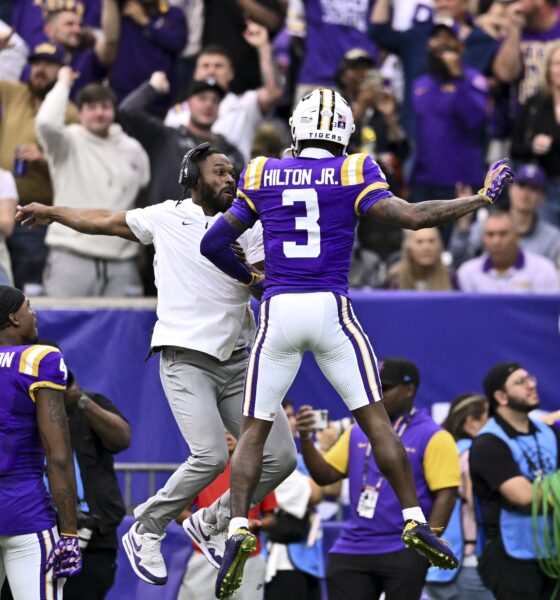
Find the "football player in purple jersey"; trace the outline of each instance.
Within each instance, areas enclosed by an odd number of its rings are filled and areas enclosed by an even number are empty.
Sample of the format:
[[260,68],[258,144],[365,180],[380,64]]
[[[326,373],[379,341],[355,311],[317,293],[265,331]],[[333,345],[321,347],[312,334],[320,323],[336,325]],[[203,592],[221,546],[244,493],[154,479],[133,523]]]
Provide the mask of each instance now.
[[[251,496],[260,476],[262,449],[281,403],[297,374],[304,352],[311,351],[324,374],[334,386],[369,439],[376,463],[402,503],[404,523],[403,542],[417,549],[434,564],[443,568],[455,568],[458,561],[447,545],[431,530],[420,508],[406,452],[392,428],[383,404],[376,358],[369,341],[354,314],[348,294],[348,275],[356,225],[359,216],[366,215],[412,230],[447,223],[494,201],[513,174],[502,160],[491,167],[483,188],[474,197],[411,204],[393,195],[379,166],[367,154],[344,154],[355,123],[349,105],[336,91],[318,88],[301,99],[290,120],[293,141],[292,158],[274,159],[259,157],[252,160],[240,176],[237,197],[231,209],[213,224],[201,242],[201,253],[229,275],[256,290],[263,290],[259,325],[246,376],[243,410],[244,418],[243,432],[231,466],[231,519],[225,551],[216,582],[216,597],[228,598],[240,585],[245,561],[257,542],[249,531],[247,517]],[[238,261],[230,245],[259,219],[264,235],[266,276]],[[376,499],[370,494],[364,494],[365,513],[374,509]]]
[[[61,599],[64,579],[81,571],[82,560],[77,535],[75,474],[63,393],[66,388],[67,371],[63,356],[56,347],[37,344],[38,335],[36,318],[28,299],[16,288],[0,285],[0,562],[0,587],[7,576],[14,598]],[[46,488],[43,479],[45,456],[50,492]],[[51,497],[57,512],[52,509]]]

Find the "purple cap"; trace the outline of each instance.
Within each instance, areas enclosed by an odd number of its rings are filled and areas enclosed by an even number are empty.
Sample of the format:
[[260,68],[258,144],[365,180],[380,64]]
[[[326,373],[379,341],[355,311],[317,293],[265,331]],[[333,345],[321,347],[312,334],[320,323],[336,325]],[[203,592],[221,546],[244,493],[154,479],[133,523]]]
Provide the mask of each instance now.
[[65,63],[65,56],[62,48],[54,44],[48,42],[44,42],[36,46],[29,57],[29,62],[42,59],[61,64],[61,65]]
[[533,164],[523,164],[516,170],[515,179],[515,183],[521,185],[526,184],[542,190],[546,190],[547,180],[544,170],[540,166]]

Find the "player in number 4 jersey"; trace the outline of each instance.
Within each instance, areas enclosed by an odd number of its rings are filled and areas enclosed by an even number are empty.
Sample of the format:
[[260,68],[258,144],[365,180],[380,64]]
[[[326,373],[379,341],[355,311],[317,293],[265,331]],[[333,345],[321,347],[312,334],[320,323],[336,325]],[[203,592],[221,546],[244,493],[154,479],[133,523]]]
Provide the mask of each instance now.
[[[348,294],[348,275],[357,218],[365,214],[408,229],[431,227],[460,217],[494,201],[514,173],[500,160],[488,173],[484,187],[473,197],[410,204],[392,195],[380,167],[366,154],[344,155],[354,124],[350,105],[335,91],[318,88],[301,99],[290,120],[294,157],[281,159],[254,158],[242,173],[234,206],[210,228],[201,242],[201,252],[226,273],[253,288],[264,288],[258,332],[253,346],[245,382],[243,432],[231,464],[231,522],[224,556],[215,585],[218,598],[228,598],[240,584],[245,560],[255,545],[254,536],[248,531],[246,519],[253,490],[260,477],[262,449],[281,402],[295,378],[305,351],[312,351],[319,366],[340,395],[370,440],[376,463],[393,488],[403,508],[403,541],[423,553],[432,563],[444,568],[456,568],[457,560],[449,548],[433,533],[420,509],[406,453],[393,431],[383,405],[375,354],[352,309]],[[238,262],[231,248],[233,240],[260,219],[264,234],[266,278]]]
[[[35,344],[38,336],[35,315],[23,293],[12,287],[0,286],[0,589],[7,575],[14,598],[53,599],[62,599],[63,578],[80,572],[82,563],[76,528],[76,485],[73,460],[63,396],[67,379],[67,371],[63,356],[56,347]],[[51,497],[43,481],[45,457]],[[51,496],[57,510],[56,515],[52,507]]]

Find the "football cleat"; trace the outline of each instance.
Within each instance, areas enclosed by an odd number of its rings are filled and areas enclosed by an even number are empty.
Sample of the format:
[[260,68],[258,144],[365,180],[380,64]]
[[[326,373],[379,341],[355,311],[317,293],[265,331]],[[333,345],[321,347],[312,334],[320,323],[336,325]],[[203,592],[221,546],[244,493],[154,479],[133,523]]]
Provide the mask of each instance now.
[[419,523],[413,520],[407,520],[402,534],[401,538],[407,548],[413,548],[428,559],[431,564],[442,569],[454,569],[458,567],[459,563],[456,557],[446,542],[438,537],[432,528],[426,523]]
[[238,590],[242,583],[243,571],[246,561],[250,555],[257,547],[257,538],[247,528],[240,528],[235,531],[233,535],[227,539],[224,553],[221,565],[216,579],[215,590],[216,597],[220,600],[231,597]]

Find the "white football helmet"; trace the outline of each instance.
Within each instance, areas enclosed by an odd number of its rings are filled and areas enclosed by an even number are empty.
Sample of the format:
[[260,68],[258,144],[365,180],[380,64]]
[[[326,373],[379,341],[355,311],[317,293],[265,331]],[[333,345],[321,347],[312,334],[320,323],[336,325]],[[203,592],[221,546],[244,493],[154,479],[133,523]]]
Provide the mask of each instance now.
[[355,129],[354,119],[351,108],[346,100],[336,91],[326,88],[319,88],[305,95],[299,102],[289,120],[294,150],[299,153],[301,140],[319,140],[328,141],[340,144],[346,149],[351,135]]

